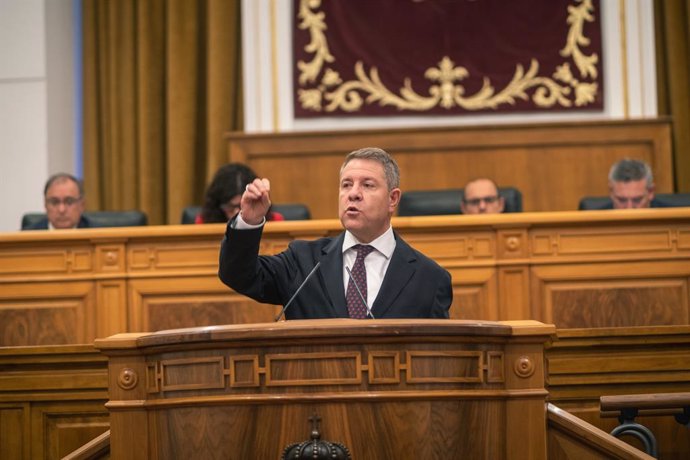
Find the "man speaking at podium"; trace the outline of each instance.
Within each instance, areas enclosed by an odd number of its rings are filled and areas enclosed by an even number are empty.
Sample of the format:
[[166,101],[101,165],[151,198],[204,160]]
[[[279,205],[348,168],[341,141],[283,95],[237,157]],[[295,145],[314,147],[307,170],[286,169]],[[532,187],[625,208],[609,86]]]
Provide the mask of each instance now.
[[266,214],[271,206],[269,179],[257,179],[247,186],[241,198],[241,212],[228,224],[220,252],[219,278],[236,291],[260,302],[282,305],[286,319],[347,318],[447,318],[452,299],[450,274],[433,261],[409,246],[391,227],[391,220],[401,196],[399,168],[394,159],[384,150],[376,148],[365,148],[349,153],[340,169],[339,192],[339,217],[345,231],[335,238],[323,238],[313,241],[292,241],[284,252],[271,256],[259,256],[259,247]]

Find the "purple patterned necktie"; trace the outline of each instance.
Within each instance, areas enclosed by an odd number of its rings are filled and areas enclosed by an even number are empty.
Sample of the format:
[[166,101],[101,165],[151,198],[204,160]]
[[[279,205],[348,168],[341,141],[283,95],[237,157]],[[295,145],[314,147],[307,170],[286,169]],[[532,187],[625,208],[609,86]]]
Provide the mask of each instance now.
[[[352,247],[357,250],[357,254],[356,259],[351,271],[352,279],[349,280],[347,288],[346,297],[348,312],[350,318],[363,319],[367,318],[367,307],[362,298],[367,299],[367,289],[366,270],[364,262],[365,257],[375,249],[371,246],[367,245],[356,245]],[[361,298],[357,290],[357,285],[361,292]]]

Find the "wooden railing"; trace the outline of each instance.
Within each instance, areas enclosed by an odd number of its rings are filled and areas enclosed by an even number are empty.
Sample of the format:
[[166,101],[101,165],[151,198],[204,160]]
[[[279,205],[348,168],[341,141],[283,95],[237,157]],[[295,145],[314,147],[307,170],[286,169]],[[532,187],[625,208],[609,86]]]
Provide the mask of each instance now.
[[97,460],[110,458],[110,430],[107,431],[85,444],[71,453],[65,456],[62,460]]
[[634,438],[641,442],[646,452],[653,456],[657,455],[658,449],[656,436],[652,430],[638,421],[638,417],[647,416],[672,416],[677,422],[686,427],[690,428],[690,393],[685,391],[680,393],[642,394],[637,394],[602,396],[600,402],[602,417],[616,416],[620,424],[612,430],[611,434],[620,438],[627,436]]
[[548,436],[548,460],[563,460],[570,459],[575,460],[591,458],[599,458],[629,460],[652,460],[653,457],[633,447],[552,404],[547,404]]
[[[644,394],[654,402],[654,394],[687,392],[690,375],[690,326],[666,327],[607,328],[597,329],[557,330],[557,338],[546,349],[547,369],[547,387],[549,391],[549,401],[579,418],[610,434],[618,424],[612,412],[601,413],[600,398],[617,397],[614,401],[626,401],[627,395]],[[672,416],[658,417],[645,408],[635,420],[647,427],[656,435],[658,458],[671,459],[681,459],[690,458],[690,438],[687,428],[677,423]],[[642,450],[646,447],[639,439],[627,436],[623,440]]]

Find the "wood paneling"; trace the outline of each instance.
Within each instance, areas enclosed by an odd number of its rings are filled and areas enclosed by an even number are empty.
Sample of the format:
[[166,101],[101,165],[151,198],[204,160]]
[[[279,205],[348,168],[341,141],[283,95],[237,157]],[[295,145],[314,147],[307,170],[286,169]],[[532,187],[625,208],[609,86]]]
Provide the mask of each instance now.
[[179,276],[161,279],[136,279],[129,282],[132,326],[129,330],[152,331],[184,327],[207,326],[223,324],[262,322],[271,322],[279,310],[274,306],[259,304],[230,290],[220,282],[214,272],[214,275],[199,277],[183,277]]
[[[690,324],[690,208],[620,211],[533,213],[480,216],[445,216],[394,218],[393,226],[413,247],[433,258],[451,273],[454,299],[450,314],[453,319],[499,320],[532,319],[553,323],[560,328]],[[0,271],[0,346],[85,343],[116,332],[145,331],[226,324],[271,322],[279,310],[276,306],[259,304],[226,288],[217,278],[218,252],[224,228],[223,224],[80,230],[76,232],[21,232],[0,234],[0,256],[21,259],[22,272]],[[274,254],[285,249],[290,241],[338,234],[342,229],[337,219],[267,223],[260,249],[263,254]],[[49,260],[59,255],[60,264],[51,262],[47,270],[38,255],[45,251]],[[23,259],[17,254],[36,255]]]
[[0,459],[59,459],[108,429],[109,417],[105,404],[107,397],[107,359],[90,346],[66,346],[34,347],[0,347]]
[[[95,345],[109,356],[111,432],[111,453],[115,458],[278,458],[286,445],[310,439],[310,418],[316,412],[321,419],[321,438],[345,443],[354,458],[401,458],[432,459],[448,457],[483,459],[546,459],[546,435],[543,345],[555,329],[537,322],[502,323],[425,320],[384,320],[362,321],[345,319],[296,321],[250,326],[221,326],[211,330],[191,329],[152,334],[126,334],[98,340]],[[529,449],[524,447],[524,439],[531,439]]]
[[6,404],[0,403],[0,458],[7,459],[25,459],[28,455],[28,450],[25,450],[28,445],[26,438],[29,432],[26,428],[29,420],[29,408],[27,404],[19,403]]
[[[685,326],[586,329],[559,330],[555,341],[546,347],[549,401],[608,433],[619,424],[615,418],[601,418],[599,400],[600,396],[613,395],[663,393],[688,391],[690,379],[690,327]],[[651,429],[657,438],[660,459],[690,459],[690,438],[687,434],[687,429],[679,424],[671,417],[657,417],[643,416],[635,419]],[[626,436],[625,442],[640,446]]]
[[545,309],[546,317],[564,328],[601,327],[614,326],[619,327],[688,324],[687,297],[688,288],[686,279],[680,280],[641,280],[637,283],[633,281],[614,281],[599,283],[552,283],[546,289],[547,304]]
[[36,459],[60,459],[109,429],[109,415],[103,411],[104,407],[102,403],[96,404],[92,402],[70,403],[36,404],[32,411],[32,435],[43,441],[33,447],[32,457]]
[[[394,345],[407,339],[404,333],[387,342],[371,330],[359,338],[342,335],[342,322],[337,321],[326,335],[315,327],[304,331],[305,338],[289,340],[280,327],[265,325],[273,331],[263,350],[255,341],[259,332],[237,326],[230,335],[214,337],[229,347],[215,352],[198,345],[224,328],[203,329],[188,335],[191,355],[178,353],[168,345],[184,345],[175,331],[156,334],[144,345],[162,351],[146,361],[115,357],[118,368],[107,375],[107,359],[89,346],[0,348],[0,458],[40,458],[56,446],[72,445],[103,429],[108,382],[116,388],[115,395],[130,395],[133,401],[130,406],[114,405],[114,410],[144,410],[134,402],[149,398],[151,410],[136,423],[153,424],[153,429],[180,431],[193,436],[188,442],[219,453],[231,448],[208,433],[217,427],[264,446],[279,432],[279,447],[308,438],[310,427],[307,419],[315,408],[323,418],[321,427],[325,440],[344,441],[339,435],[345,423],[365,423],[366,427],[396,425],[401,416],[414,411],[421,427],[442,426],[447,430],[437,446],[456,448],[468,458],[474,458],[470,445],[489,446],[485,458],[501,458],[496,440],[509,435],[500,427],[497,435],[477,427],[509,416],[501,404],[507,395],[487,391],[482,402],[495,401],[482,409],[462,395],[481,384],[491,391],[504,385],[525,386],[515,369],[529,373],[530,367],[519,360],[525,354],[533,356],[534,350],[505,348],[495,336],[491,345],[474,337],[448,343],[454,335],[436,333],[413,344],[417,368],[438,380],[457,377],[474,378],[476,382],[409,383],[407,374],[408,354]],[[545,378],[550,402],[607,433],[619,423],[613,418],[601,418],[598,398],[607,395],[688,391],[690,376],[690,326],[558,330],[556,338],[546,346],[544,371],[535,368],[528,380]],[[594,458],[637,458],[610,456],[597,457],[608,444],[581,433],[584,428],[569,428],[549,417],[548,458],[569,459]],[[655,431],[662,459],[690,458],[690,439],[685,428],[667,416],[642,416],[638,420]],[[266,351],[273,357],[298,357],[298,360],[280,360],[281,379],[297,377],[310,385],[266,385]],[[438,458],[436,449],[427,442],[411,447],[411,431],[390,437],[421,458]],[[308,366],[303,358],[316,351],[341,363],[358,355],[360,361],[333,375],[333,362]],[[397,388],[409,393],[410,401],[398,401],[393,405],[377,404],[372,411],[363,403]],[[149,443],[140,441],[136,425],[113,421],[136,451],[148,450]],[[413,393],[421,388],[438,390],[432,402],[415,399]],[[323,381],[325,376],[349,379],[339,386],[348,389],[334,393],[334,386]],[[289,401],[278,409],[268,409],[277,399],[274,392],[284,392]],[[314,337],[328,341],[321,350],[309,350],[306,344]],[[238,458],[253,458],[249,447],[240,441]],[[458,424],[461,441],[450,441],[448,429]],[[317,391],[324,399],[306,405],[306,395]],[[287,412],[292,410],[290,431],[280,431]],[[476,383],[477,358],[485,369],[481,383]],[[120,342],[135,347],[137,334],[124,336]],[[457,387],[460,391],[444,401],[443,393]],[[382,441],[386,454],[394,452],[390,442]],[[165,449],[154,439],[151,449]],[[401,429],[411,430],[417,425],[406,423]],[[206,399],[199,399],[204,391],[213,393]],[[254,394],[256,405],[246,402]],[[423,325],[412,328],[424,334]],[[170,409],[165,417],[155,414]],[[187,444],[178,446],[184,453]]]
[[552,124],[509,125],[472,127],[417,128],[263,134],[228,133],[228,160],[246,162],[261,175],[271,179],[272,198],[276,202],[297,202],[307,204],[314,218],[334,218],[337,214],[337,188],[339,168],[346,154],[353,150],[369,146],[383,147],[396,158],[401,170],[402,190],[462,188],[466,182],[477,177],[491,177],[501,185],[517,187],[523,193],[524,211],[554,211],[575,210],[581,198],[588,195],[608,195],[607,174],[612,164],[621,158],[632,157],[647,161],[653,168],[658,192],[674,192],[671,156],[671,123],[667,120],[626,120]]
[[41,282],[37,283],[25,282],[13,282],[3,285],[3,292],[0,296],[0,346],[47,345],[85,343],[94,337],[95,329],[95,283],[88,281],[64,281],[62,282]]

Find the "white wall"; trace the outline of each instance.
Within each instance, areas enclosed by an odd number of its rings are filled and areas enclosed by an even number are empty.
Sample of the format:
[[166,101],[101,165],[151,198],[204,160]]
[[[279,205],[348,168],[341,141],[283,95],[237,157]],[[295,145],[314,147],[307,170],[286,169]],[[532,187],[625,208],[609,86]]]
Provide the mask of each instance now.
[[0,218],[0,231],[13,231],[19,229],[22,214],[28,211],[43,211],[42,191],[46,179],[51,173],[62,171],[74,173],[74,89],[72,0],[0,0],[0,195],[2,199]]

